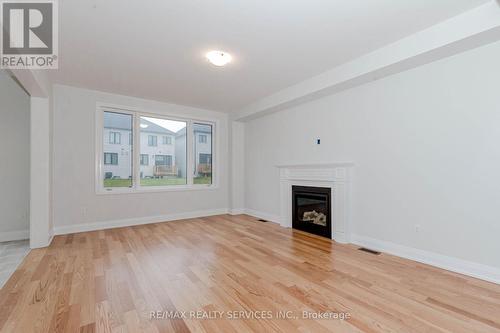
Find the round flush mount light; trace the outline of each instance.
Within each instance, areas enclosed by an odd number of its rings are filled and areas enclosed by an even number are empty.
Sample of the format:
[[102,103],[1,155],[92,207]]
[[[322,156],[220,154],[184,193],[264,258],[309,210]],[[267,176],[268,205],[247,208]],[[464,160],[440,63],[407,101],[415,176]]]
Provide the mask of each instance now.
[[217,50],[207,52],[206,57],[209,62],[216,66],[220,67],[225,65],[231,62],[232,58],[230,54],[226,52]]

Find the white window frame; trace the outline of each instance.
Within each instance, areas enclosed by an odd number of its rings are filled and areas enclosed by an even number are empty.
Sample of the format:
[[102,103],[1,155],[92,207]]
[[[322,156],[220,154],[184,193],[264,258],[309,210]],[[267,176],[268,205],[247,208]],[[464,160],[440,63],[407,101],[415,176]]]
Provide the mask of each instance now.
[[[121,194],[162,192],[200,190],[212,190],[218,188],[218,179],[217,170],[219,169],[217,154],[219,150],[218,144],[219,140],[218,126],[219,122],[217,119],[191,118],[181,117],[176,115],[158,111],[157,112],[131,107],[102,103],[97,103],[96,110],[96,119],[95,180],[96,194]],[[186,160],[186,167],[187,185],[153,186],[140,186],[140,117],[144,117],[161,118],[170,120],[186,122],[186,151],[187,155]],[[124,187],[108,188],[104,187],[104,155],[103,148],[104,122],[103,118],[104,112],[113,112],[131,115],[133,124],[133,143],[131,149],[133,155],[132,172],[132,187]],[[193,123],[207,124],[212,126],[212,184],[194,184],[194,139]]]

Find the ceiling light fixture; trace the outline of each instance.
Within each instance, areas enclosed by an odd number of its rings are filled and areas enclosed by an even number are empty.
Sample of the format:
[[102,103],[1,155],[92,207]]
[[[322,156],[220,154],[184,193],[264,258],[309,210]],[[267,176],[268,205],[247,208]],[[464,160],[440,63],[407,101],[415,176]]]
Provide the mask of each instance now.
[[216,51],[211,51],[206,54],[206,58],[210,61],[209,62],[216,66],[220,67],[225,65],[231,62],[232,58],[230,54],[226,52],[222,51],[214,50]]

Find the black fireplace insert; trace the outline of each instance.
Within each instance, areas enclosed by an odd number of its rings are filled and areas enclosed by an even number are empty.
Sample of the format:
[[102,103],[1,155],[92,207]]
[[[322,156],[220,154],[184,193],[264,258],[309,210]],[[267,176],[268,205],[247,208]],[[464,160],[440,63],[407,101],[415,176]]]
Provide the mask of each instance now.
[[331,220],[331,188],[298,186],[292,186],[292,227],[296,229],[311,233],[331,239],[332,235]]

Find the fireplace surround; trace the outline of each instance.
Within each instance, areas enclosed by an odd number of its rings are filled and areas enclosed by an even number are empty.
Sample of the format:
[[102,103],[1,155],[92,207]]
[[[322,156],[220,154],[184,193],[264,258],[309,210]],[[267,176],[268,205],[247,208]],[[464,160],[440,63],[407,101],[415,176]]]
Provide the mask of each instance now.
[[330,208],[331,214],[331,227],[330,238],[340,243],[349,243],[350,239],[350,186],[353,163],[347,162],[340,163],[281,165],[277,166],[280,174],[280,223],[282,227],[293,228],[293,213],[292,186],[303,186],[329,188],[331,192]]

